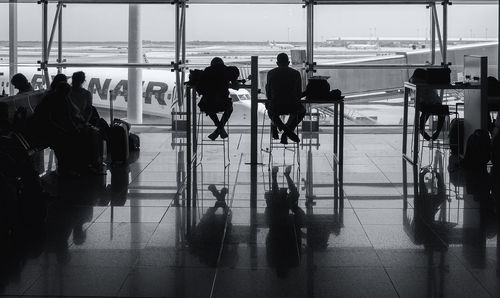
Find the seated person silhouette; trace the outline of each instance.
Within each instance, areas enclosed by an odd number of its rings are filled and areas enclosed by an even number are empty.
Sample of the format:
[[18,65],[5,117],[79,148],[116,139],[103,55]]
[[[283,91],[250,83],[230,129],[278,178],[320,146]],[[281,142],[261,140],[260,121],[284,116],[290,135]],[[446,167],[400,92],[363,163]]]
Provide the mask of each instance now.
[[[56,88],[59,83],[67,83],[67,79],[66,75],[62,74],[57,74],[53,79],[50,85],[48,90],[44,96],[41,101],[36,107],[34,111],[33,120],[34,132],[37,142],[45,147],[51,146],[54,140],[51,139],[52,131],[51,133],[52,126],[51,128],[50,118],[51,114],[54,109],[58,109],[60,107],[55,106],[57,100],[55,100],[56,96]],[[72,112],[77,112],[74,108]]]
[[[299,192],[290,176],[291,170],[291,166],[285,167],[284,176],[287,181],[288,188],[280,188],[277,181],[278,167],[273,167],[272,172],[272,180],[271,191],[265,194],[267,208],[266,206],[265,213],[269,227],[269,231],[266,238],[266,258],[269,266],[275,268],[279,278],[283,278],[287,276],[289,269],[300,265],[301,246],[302,248],[300,228],[303,224],[305,217],[303,210],[298,207]],[[293,213],[293,219],[289,213],[290,209]]]
[[[190,252],[198,256],[201,262],[212,267],[216,266],[218,261],[221,242],[224,239],[230,239],[231,229],[232,229],[231,218],[231,211],[225,200],[227,189],[223,188],[220,193],[214,185],[210,185],[208,188],[216,198],[216,202],[213,207],[209,207],[205,212],[195,227],[188,233],[187,238]],[[221,211],[218,213],[219,207]]]
[[[202,97],[198,105],[201,111],[206,113],[212,120],[217,128],[208,137],[212,140],[216,139],[220,136],[223,140],[229,136],[223,126],[227,123],[233,110],[232,100],[229,96],[229,90],[228,90],[230,83],[235,83],[240,73],[236,67],[229,67],[225,66],[223,60],[218,57],[213,58],[209,67],[205,68],[199,79],[196,88],[197,92],[202,95]],[[217,112],[224,112],[220,120],[217,115]]]
[[10,83],[14,86],[14,88],[18,89],[18,94],[26,93],[34,90],[32,86],[24,75],[20,73],[18,73],[13,76]]
[[72,86],[70,96],[72,103],[78,108],[79,112],[77,116],[82,123],[80,125],[85,125],[89,123],[92,115],[92,94],[87,90],[83,88],[83,84],[86,80],[84,71],[79,71],[72,74]]
[[51,95],[51,99],[49,119],[50,134],[49,139],[52,148],[53,148],[58,161],[58,172],[64,175],[78,176],[79,168],[79,157],[75,157],[75,145],[80,131],[77,125],[74,121],[75,115],[78,111],[73,105],[69,96],[71,89],[70,85],[65,82],[59,82],[55,87],[54,93]]
[[[272,135],[274,139],[279,139],[278,130],[283,131],[281,138],[281,143],[286,144],[288,138],[297,143],[301,141],[294,131],[305,115],[306,111],[304,107],[300,102],[302,95],[302,82],[300,72],[289,67],[289,60],[288,55],[284,53],[280,53],[277,57],[277,67],[268,72],[267,76],[266,93],[268,100],[266,107],[270,118],[272,122],[271,127]],[[280,115],[290,115],[285,125],[281,120]]]
[[[421,114],[419,122],[420,132],[425,140],[435,140],[438,138],[445,121],[445,117],[449,112],[448,105],[442,105],[442,99],[435,90],[425,88],[421,88],[418,92],[418,96],[417,100],[419,101]],[[425,69],[416,69],[412,76],[409,80],[411,83],[418,84],[426,83],[426,74]],[[430,115],[438,115],[438,121],[436,129],[432,135],[433,136],[429,136],[425,130],[425,125]]]

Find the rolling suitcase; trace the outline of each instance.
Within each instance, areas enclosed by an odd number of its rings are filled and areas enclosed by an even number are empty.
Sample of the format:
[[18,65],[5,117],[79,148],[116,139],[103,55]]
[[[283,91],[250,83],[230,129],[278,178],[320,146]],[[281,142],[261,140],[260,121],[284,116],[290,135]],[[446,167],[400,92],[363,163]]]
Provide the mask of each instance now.
[[109,131],[109,151],[111,158],[111,163],[118,163],[122,164],[127,162],[129,157],[129,133],[127,123],[123,122],[118,119],[113,119],[113,97],[111,93],[110,100],[110,121],[111,125]]

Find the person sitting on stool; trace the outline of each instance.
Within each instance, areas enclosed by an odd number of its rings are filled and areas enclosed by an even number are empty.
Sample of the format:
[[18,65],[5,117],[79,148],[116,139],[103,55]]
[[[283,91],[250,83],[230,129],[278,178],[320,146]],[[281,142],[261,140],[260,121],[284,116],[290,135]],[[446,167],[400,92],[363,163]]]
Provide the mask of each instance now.
[[[228,90],[230,83],[235,83],[239,75],[239,70],[235,67],[229,67],[225,66],[223,60],[218,57],[213,58],[209,67],[205,68],[196,87],[197,92],[203,96],[198,104],[201,111],[206,113],[211,118],[217,128],[207,137],[214,141],[219,136],[223,139],[227,138],[228,134],[224,128],[225,125],[229,119],[233,109],[232,99],[229,96],[229,90]],[[220,120],[217,115],[217,112],[224,112]]]
[[[280,143],[287,144],[287,137],[296,143],[300,142],[299,137],[295,134],[294,130],[303,119],[305,115],[306,111],[304,107],[300,102],[302,95],[302,82],[300,73],[296,70],[289,67],[289,60],[288,55],[284,53],[280,53],[277,57],[277,67],[268,72],[267,76],[266,93],[268,100],[266,107],[269,116],[272,122],[271,127],[272,136],[275,140],[279,138],[278,129],[283,132]],[[285,125],[281,120],[280,115],[290,115]]]
[[[436,140],[439,136],[444,124],[446,114],[449,114],[449,110],[448,106],[442,104],[442,98],[438,95],[436,91],[431,89],[425,88],[420,88],[418,94],[418,98],[415,99],[419,101],[421,114],[419,122],[420,133],[427,141],[431,140]],[[417,68],[414,72],[412,76],[409,80],[411,83],[418,84],[426,84],[426,74],[425,69]],[[429,136],[425,130],[425,125],[430,115],[438,115],[438,121],[436,129],[432,136]]]

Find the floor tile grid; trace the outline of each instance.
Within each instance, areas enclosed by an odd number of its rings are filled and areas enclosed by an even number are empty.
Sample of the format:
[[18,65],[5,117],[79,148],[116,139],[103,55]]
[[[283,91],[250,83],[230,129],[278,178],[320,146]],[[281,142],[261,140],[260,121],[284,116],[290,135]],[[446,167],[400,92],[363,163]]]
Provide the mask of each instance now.
[[[355,208],[353,208],[354,213],[363,230],[363,232],[368,240],[372,249],[374,249],[377,257],[378,262],[381,264],[383,264],[383,262],[380,255],[379,255],[375,249],[375,247],[372,242],[372,241],[369,236],[357,213]],[[390,282],[393,289],[398,296],[401,297],[400,293],[398,291],[394,282],[390,276],[385,266],[383,266],[383,269],[386,276]]]
[[[396,284],[397,280],[396,282],[388,271],[394,269],[389,266],[383,261],[381,253],[384,251],[376,249],[370,237],[365,228],[365,225],[362,225],[363,230],[371,245],[374,249],[377,256],[379,262],[381,263],[385,273],[390,280],[392,285],[400,297],[401,295]],[[466,265],[457,255],[457,252],[446,252],[452,254],[459,262],[463,267],[467,273],[469,273],[472,277],[483,290],[493,297],[494,296],[483,283],[481,279],[469,268]],[[443,245],[447,245],[446,243],[432,227],[428,226],[430,231],[441,241]],[[361,223],[361,220],[356,212],[356,208],[353,208],[355,215]]]
[[[150,235],[154,235],[158,229],[160,224],[163,220],[169,211],[175,200],[181,193],[185,187],[185,179],[183,179],[183,183],[178,188],[175,196],[167,206],[167,210],[166,211],[158,222],[152,234]],[[129,271],[126,276],[123,280],[116,294],[117,295],[120,293],[125,286],[129,277],[133,274],[135,269],[137,268],[137,264],[140,260],[137,258],[134,265],[133,266]],[[144,168],[134,177],[131,179],[130,183],[134,182],[137,177],[147,169],[149,165],[150,165],[160,156],[162,152],[157,152],[154,158],[150,160]],[[147,242],[145,246],[146,248],[150,244],[153,238],[151,237],[150,237]]]

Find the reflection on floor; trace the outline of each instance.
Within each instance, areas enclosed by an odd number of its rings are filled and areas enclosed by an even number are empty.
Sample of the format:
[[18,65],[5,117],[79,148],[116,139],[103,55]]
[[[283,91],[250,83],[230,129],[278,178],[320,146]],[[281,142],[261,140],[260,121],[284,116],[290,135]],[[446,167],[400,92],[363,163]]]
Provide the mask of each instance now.
[[[186,207],[184,178],[186,170],[182,135],[164,131],[140,131],[142,150],[130,166],[112,168],[105,176],[90,176],[78,180],[62,179],[49,175],[44,178],[45,187],[58,197],[49,202],[45,223],[13,237],[13,247],[2,245],[0,277],[0,293],[7,296],[46,296],[243,297],[498,297],[500,293],[498,228],[494,200],[498,193],[500,182],[486,173],[462,174],[446,170],[454,164],[438,150],[424,164],[431,165],[418,170],[403,164],[401,157],[401,136],[396,134],[347,134],[345,143],[344,208],[334,209],[332,138],[327,134],[318,135],[320,146],[302,146],[299,151],[274,147],[271,166],[266,151],[261,152],[263,164],[259,168],[257,208],[250,208],[249,134],[234,131],[230,139],[231,164],[226,169],[219,159],[223,153],[219,146],[205,146],[203,160],[197,165],[193,185],[195,191],[191,209]],[[300,155],[300,166],[293,154]]]

